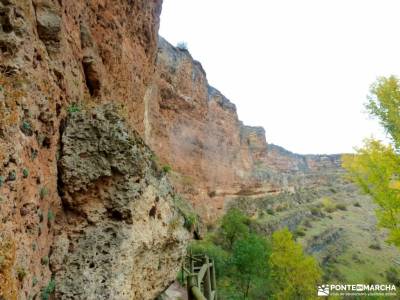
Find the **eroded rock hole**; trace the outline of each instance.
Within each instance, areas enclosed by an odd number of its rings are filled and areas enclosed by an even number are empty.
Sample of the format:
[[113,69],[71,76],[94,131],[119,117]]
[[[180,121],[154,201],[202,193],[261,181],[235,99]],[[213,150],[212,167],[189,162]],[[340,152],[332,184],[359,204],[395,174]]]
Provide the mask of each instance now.
[[90,58],[84,58],[82,63],[85,77],[85,81],[88,88],[89,92],[92,97],[96,97],[98,96],[100,92],[101,84],[99,79],[99,75],[94,66],[94,61]]

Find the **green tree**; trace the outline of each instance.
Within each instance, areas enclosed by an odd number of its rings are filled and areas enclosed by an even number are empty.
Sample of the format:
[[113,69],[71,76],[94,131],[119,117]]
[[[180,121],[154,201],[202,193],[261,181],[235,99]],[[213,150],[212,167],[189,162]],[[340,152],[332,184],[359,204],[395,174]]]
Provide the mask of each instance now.
[[392,76],[387,78],[379,78],[376,83],[372,85],[370,94],[366,108],[372,116],[377,117],[392,141],[392,145],[384,145],[379,141],[372,139],[366,140],[364,146],[357,150],[356,155],[344,155],[342,165],[349,173],[349,178],[357,184],[367,194],[371,195],[374,200],[379,206],[376,212],[380,227],[389,229],[389,235],[388,242],[400,247],[400,159],[399,155],[400,151],[400,82],[396,77]]
[[304,254],[301,245],[293,241],[292,235],[287,228],[280,231],[276,231],[272,236],[272,253],[270,258],[272,285],[274,289],[274,297],[277,299],[312,299],[316,298],[316,292],[317,284],[320,282],[322,273],[316,261],[312,256],[308,256]]
[[242,212],[237,209],[230,209],[224,216],[222,219],[221,225],[219,229],[219,238],[222,239],[221,243],[227,250],[231,250],[234,244],[238,239],[242,239],[248,236],[249,232],[249,220]]
[[233,246],[231,259],[230,263],[233,268],[231,277],[243,299],[261,299],[258,297],[250,297],[262,289],[263,296],[267,296],[267,284],[269,272],[269,263],[268,263],[271,250],[267,240],[258,235],[252,234],[247,237],[236,241]]

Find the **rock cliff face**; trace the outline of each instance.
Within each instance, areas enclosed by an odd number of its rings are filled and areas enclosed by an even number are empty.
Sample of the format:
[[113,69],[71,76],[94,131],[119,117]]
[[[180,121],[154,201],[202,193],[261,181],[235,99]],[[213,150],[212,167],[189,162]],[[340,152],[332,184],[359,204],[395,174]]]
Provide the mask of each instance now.
[[[24,0],[1,0],[0,6],[0,299],[29,299],[48,296],[54,292],[58,299],[152,299],[174,279],[189,236],[183,228],[183,220],[173,203],[174,191],[166,179],[152,167],[152,153],[144,144],[139,135],[144,135],[144,95],[155,70],[161,1],[100,0],[82,1]],[[121,109],[110,109],[107,104],[123,105]]]
[[[233,198],[273,195],[292,190],[299,185],[319,184],[326,179],[314,172],[338,168],[339,156],[299,156],[266,142],[264,128],[245,126],[239,121],[235,105],[209,84],[201,64],[193,59],[187,50],[173,47],[158,35],[162,0],[89,0],[85,1],[27,0],[0,0],[0,299],[30,299],[53,294],[60,299],[152,299],[174,279],[190,234],[183,228],[184,220],[175,204],[176,190],[192,202],[197,212],[207,224],[214,222]],[[171,165],[173,171],[167,177],[156,165]]]
[[226,199],[236,195],[252,195],[274,193],[293,188],[289,175],[297,172],[312,172],[323,169],[340,167],[340,155],[297,155],[272,144],[267,144],[264,129],[260,127],[245,126],[238,118],[235,105],[217,90],[208,84],[205,72],[200,63],[193,59],[187,50],[174,47],[161,37],[158,46],[157,69],[153,81],[146,93],[145,102],[145,140],[158,155],[162,163],[172,166],[174,182],[180,192],[189,199],[206,222],[212,222],[222,214]]

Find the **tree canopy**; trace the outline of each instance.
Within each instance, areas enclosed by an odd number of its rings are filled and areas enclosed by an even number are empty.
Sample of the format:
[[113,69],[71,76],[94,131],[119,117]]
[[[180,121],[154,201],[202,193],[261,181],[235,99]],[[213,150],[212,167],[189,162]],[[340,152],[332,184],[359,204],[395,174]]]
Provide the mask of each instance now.
[[388,242],[400,247],[400,155],[400,83],[397,77],[392,76],[387,78],[383,77],[378,79],[372,86],[366,107],[368,111],[372,116],[377,117],[392,141],[392,145],[385,145],[380,141],[373,139],[367,139],[362,148],[358,149],[356,155],[345,155],[343,158],[343,166],[349,173],[349,178],[353,181],[367,194],[371,195],[375,202],[379,206],[376,212],[380,227],[389,229],[389,235]]

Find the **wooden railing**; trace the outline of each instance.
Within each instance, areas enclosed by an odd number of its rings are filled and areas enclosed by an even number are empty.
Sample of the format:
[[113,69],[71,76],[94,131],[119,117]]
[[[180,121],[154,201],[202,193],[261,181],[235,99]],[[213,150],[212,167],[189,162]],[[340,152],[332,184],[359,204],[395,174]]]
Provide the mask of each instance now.
[[188,253],[185,259],[185,261],[182,267],[182,282],[186,282],[187,286],[188,298],[190,300],[217,300],[217,294],[216,281],[215,268],[214,261],[206,255],[193,255],[192,253]]

